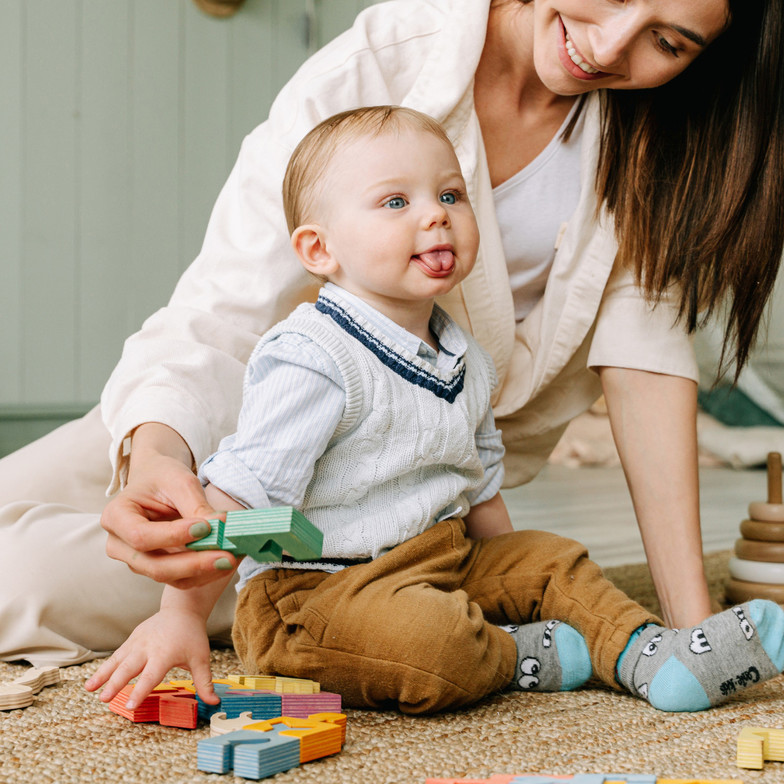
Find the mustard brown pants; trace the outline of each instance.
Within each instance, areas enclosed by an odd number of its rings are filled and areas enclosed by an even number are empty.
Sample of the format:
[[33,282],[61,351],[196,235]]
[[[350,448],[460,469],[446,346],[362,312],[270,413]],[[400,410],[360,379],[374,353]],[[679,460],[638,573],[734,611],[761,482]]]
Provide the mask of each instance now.
[[273,673],[318,680],[324,690],[340,693],[347,707],[396,708],[407,713],[429,713],[471,704],[510,685],[517,671],[517,651],[512,636],[497,625],[520,624],[553,619],[564,621],[583,633],[596,676],[615,689],[614,664],[637,626],[660,621],[609,582],[581,544],[547,532],[519,531],[488,539],[468,540],[462,520],[452,519],[441,522],[372,562],[353,565],[337,573],[285,568],[267,571],[250,580],[238,597],[233,633],[234,645],[246,672]]

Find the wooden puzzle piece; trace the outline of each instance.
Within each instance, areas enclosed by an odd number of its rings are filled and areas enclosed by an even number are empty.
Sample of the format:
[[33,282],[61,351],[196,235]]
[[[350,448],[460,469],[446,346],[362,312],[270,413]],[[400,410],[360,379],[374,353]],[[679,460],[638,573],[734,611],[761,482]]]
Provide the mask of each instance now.
[[265,734],[254,731],[240,730],[201,740],[197,743],[197,766],[200,771],[224,774],[234,770],[235,774],[246,778],[259,779],[299,766],[299,741],[295,738],[282,736],[275,733]]
[[162,695],[180,691],[178,688],[165,683],[157,685],[150,694],[135,708],[131,710],[125,707],[134,687],[133,683],[126,685],[110,702],[108,706],[111,711],[136,723],[147,722],[160,722],[160,699]]
[[296,767],[300,765],[298,742],[296,738],[287,737],[280,734],[266,734],[262,736],[268,745],[242,744],[235,749],[234,760],[234,774],[244,778],[258,780]]
[[341,728],[341,739],[340,743],[341,747],[345,744],[346,737],[347,717],[344,713],[325,712],[321,713],[312,714],[306,718],[337,725]]
[[569,784],[657,784],[657,778],[655,774],[644,774],[599,773],[595,774],[575,774],[567,779],[557,776],[523,776],[513,778],[510,784],[562,784],[565,780]]
[[26,686],[32,689],[34,694],[38,693],[42,688],[60,683],[62,679],[60,668],[55,666],[48,666],[39,668],[31,668],[13,681],[14,683]]
[[268,675],[228,675],[228,683],[256,690],[268,690],[283,694],[318,694],[320,690],[320,684],[312,680]]
[[14,683],[8,683],[4,684],[0,684],[0,710],[14,710],[27,707],[33,703],[35,698],[33,691],[30,687]]
[[[248,729],[252,725],[261,723],[248,711],[235,718],[228,718],[224,712],[213,714],[210,720],[210,736],[213,737],[233,731],[243,729]],[[341,747],[345,744],[346,732],[346,714],[331,712],[321,712],[304,717],[314,721],[337,725],[341,730]]]
[[190,729],[196,729],[198,722],[198,704],[194,696],[190,691],[183,689],[172,693],[163,693],[159,698],[159,725]]
[[224,550],[237,555],[244,554],[263,562],[272,562],[281,560],[284,550],[297,561],[318,560],[322,554],[323,534],[297,510],[292,507],[271,507],[266,509],[252,509],[226,512],[226,522],[217,519],[209,521],[212,530],[206,537],[186,545],[192,550]]
[[442,778],[428,778],[425,784],[743,784],[739,779],[671,779],[659,778],[654,774],[590,774],[558,775],[522,775],[516,776],[503,774],[494,776],[488,779]]
[[298,738],[300,742],[300,764],[339,752],[342,746],[343,733],[339,725],[316,720],[312,718],[304,719],[283,716],[270,720],[248,725],[244,729],[269,733],[275,733]]
[[255,722],[255,720],[250,712],[243,712],[237,717],[229,719],[224,711],[213,714],[210,718],[210,737],[214,737],[234,731],[243,729],[246,726]]
[[9,683],[0,684],[0,710],[13,710],[27,707],[33,703],[38,692],[45,687],[59,683],[61,679],[61,671],[56,665],[38,668],[31,668]]
[[248,690],[240,690],[230,689],[220,694],[221,701],[219,709],[225,712],[230,720],[247,711],[251,712],[256,720],[274,718],[282,715],[282,696],[273,692]]
[[515,777],[512,775],[502,775],[496,775],[488,779],[445,778],[427,778],[425,784],[510,784]]
[[236,727],[247,715],[228,720],[224,714],[216,714],[211,721],[212,737],[199,741],[197,749],[197,769],[207,772],[227,773],[233,769],[234,774],[243,778],[258,779],[288,770],[301,764],[340,751],[345,740],[345,714],[316,714],[306,719],[283,717],[261,722],[251,722],[242,728],[219,732],[230,727]]
[[737,742],[737,756],[736,763],[739,768],[762,770],[765,761],[784,761],[784,729],[773,729],[751,726],[746,726],[741,730]]

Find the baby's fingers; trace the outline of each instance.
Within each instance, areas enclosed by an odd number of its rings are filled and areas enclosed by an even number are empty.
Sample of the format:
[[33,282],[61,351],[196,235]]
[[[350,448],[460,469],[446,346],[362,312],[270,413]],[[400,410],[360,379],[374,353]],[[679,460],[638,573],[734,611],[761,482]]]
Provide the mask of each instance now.
[[220,703],[220,698],[215,694],[212,682],[212,674],[208,663],[194,663],[190,667],[193,681],[199,697],[207,704],[216,705]]
[[[105,680],[105,686],[101,691],[99,697],[102,702],[109,702],[135,677],[145,669],[146,657],[139,655],[130,654],[118,661],[110,677]],[[135,686],[132,698],[134,705],[130,698],[126,706],[131,709],[140,703],[146,694],[141,695]]]
[[85,689],[88,691],[95,691],[106,683],[115,671],[120,663],[121,659],[118,655],[119,651],[116,651],[110,658],[103,662],[93,675],[85,682]]
[[[139,706],[141,703],[163,680],[168,671],[168,667],[164,667],[148,662],[147,663],[133,688],[130,698],[126,703],[126,708],[131,710]],[[101,697],[103,700],[103,693]]]

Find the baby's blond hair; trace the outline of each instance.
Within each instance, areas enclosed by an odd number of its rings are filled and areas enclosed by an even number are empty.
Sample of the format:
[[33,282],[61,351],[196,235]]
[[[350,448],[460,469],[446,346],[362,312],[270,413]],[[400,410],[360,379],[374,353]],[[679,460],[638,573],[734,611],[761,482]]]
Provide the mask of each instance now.
[[436,120],[421,112],[405,107],[382,105],[354,109],[333,115],[315,126],[302,140],[295,149],[289,161],[284,178],[282,190],[285,215],[290,235],[299,226],[313,221],[313,213],[323,175],[336,151],[345,143],[366,136],[376,136],[389,131],[397,131],[407,127],[429,132],[451,146],[451,142],[443,128]]

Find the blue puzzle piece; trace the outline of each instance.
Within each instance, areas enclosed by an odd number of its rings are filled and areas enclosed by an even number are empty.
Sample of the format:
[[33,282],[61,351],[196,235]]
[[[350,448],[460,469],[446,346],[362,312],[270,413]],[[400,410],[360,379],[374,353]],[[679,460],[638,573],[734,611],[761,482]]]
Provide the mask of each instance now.
[[238,717],[244,712],[251,712],[254,721],[258,721],[275,718],[281,715],[282,705],[282,697],[278,694],[267,692],[247,690],[237,691],[230,691],[221,694],[221,701],[220,710],[226,713],[226,719],[232,719]]
[[[197,713],[199,721],[209,721],[214,714],[224,710],[221,704],[215,705],[208,704],[202,701],[200,697],[196,694],[197,705],[198,705]],[[213,683],[213,688],[217,696],[222,699],[225,693],[233,687],[228,684]]]
[[234,774],[248,779],[261,779],[300,766],[300,742],[298,738],[270,732],[259,732],[262,738],[267,741],[267,745],[261,745],[254,743],[237,746],[234,755]]
[[[240,730],[226,734],[200,740],[197,745],[197,768],[203,771],[224,774],[229,772],[234,768],[236,751],[243,745],[257,746],[261,752],[281,745],[278,741],[279,736],[255,731]],[[299,755],[299,744],[297,740],[297,755]]]

